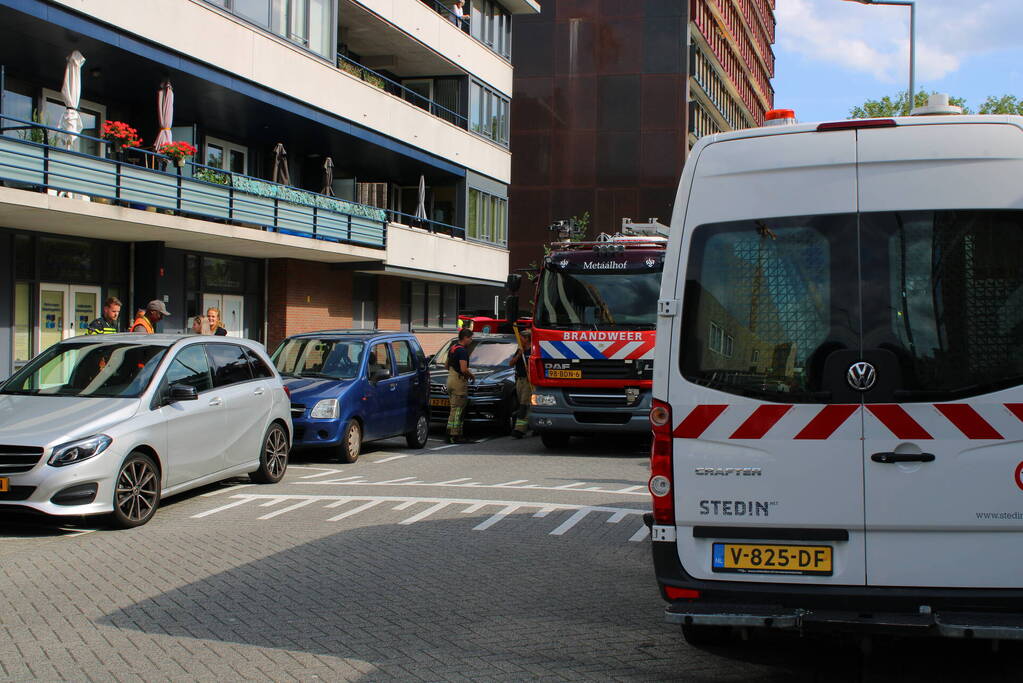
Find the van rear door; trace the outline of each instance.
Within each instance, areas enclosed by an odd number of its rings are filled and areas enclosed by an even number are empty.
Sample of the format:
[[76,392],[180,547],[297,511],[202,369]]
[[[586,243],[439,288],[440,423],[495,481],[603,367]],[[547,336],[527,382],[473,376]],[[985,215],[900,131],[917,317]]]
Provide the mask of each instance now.
[[859,397],[845,382],[845,368],[859,357],[861,342],[857,260],[856,132],[838,131],[826,134],[804,132],[711,142],[698,149],[686,205],[675,292],[683,312],[672,328],[667,393],[674,421],[673,478],[678,553],[685,571],[697,579],[820,584],[864,584],[862,415]]
[[880,586],[1019,587],[1023,552],[1023,292],[1023,132],[1016,126],[1003,123],[900,123],[899,127],[858,132],[863,289],[863,349],[883,360],[877,368],[877,387],[864,393],[866,583]]

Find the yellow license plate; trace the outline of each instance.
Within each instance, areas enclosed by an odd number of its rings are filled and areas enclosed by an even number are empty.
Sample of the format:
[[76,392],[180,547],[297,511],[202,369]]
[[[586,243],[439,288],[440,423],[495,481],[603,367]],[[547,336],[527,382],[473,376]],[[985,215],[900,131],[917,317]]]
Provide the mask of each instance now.
[[557,370],[553,369],[547,371],[547,377],[554,379],[582,379],[582,370]]
[[0,493],[7,492],[9,491],[9,479],[5,477],[0,477]]
[[726,543],[714,543],[712,551],[712,570],[717,572],[832,575],[833,570],[833,547],[826,546]]
[[449,407],[450,403],[449,398],[431,398],[429,402],[430,406],[445,407]]

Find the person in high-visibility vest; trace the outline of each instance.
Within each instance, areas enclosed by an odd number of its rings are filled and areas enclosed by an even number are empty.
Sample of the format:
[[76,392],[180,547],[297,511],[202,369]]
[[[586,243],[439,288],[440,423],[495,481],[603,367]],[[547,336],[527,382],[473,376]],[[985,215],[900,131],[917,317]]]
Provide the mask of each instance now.
[[92,321],[86,329],[85,335],[106,334],[113,334],[118,332],[117,322],[122,305],[119,299],[115,297],[109,297],[104,303],[102,310],[102,316]]
[[148,303],[146,310],[136,318],[131,328],[131,332],[137,334],[151,334],[155,333],[155,329],[154,325],[165,317],[170,315],[163,302],[159,300],[153,300]]

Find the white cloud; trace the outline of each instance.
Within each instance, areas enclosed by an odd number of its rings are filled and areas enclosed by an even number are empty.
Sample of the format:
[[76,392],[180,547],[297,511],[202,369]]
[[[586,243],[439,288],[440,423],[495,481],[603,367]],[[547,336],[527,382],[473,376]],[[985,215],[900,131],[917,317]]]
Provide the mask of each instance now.
[[[776,11],[778,49],[795,53],[809,60],[826,62],[853,72],[868,74],[884,83],[902,83],[907,75],[909,54],[909,8],[902,6],[872,6],[837,0],[778,0]],[[918,82],[937,80],[958,70],[963,62],[971,56],[1019,46],[1019,27],[1023,22],[1023,3],[1018,0],[916,0],[916,77]]]

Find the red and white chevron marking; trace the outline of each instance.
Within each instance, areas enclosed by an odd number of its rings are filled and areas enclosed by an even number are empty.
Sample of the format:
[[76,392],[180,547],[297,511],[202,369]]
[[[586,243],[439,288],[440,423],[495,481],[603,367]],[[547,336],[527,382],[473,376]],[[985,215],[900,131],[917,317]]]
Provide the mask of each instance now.
[[[673,431],[673,437],[684,439],[696,439],[706,435],[715,438],[754,440],[765,439],[827,440],[855,414],[864,411],[897,438],[919,440],[962,438],[970,440],[1003,440],[1005,436],[970,403],[946,403],[942,404],[912,404],[916,418],[901,404],[835,404],[817,407],[808,415],[805,404],[798,406],[800,419],[785,421],[788,434],[778,432],[776,428],[783,418],[797,407],[792,404],[763,404],[755,407],[730,433],[713,429],[725,420],[718,421],[727,413],[734,418],[735,411],[748,411],[748,406],[708,404],[694,406]],[[1023,422],[1023,403],[1005,403],[1003,408]],[[926,428],[921,422],[926,422],[931,428]],[[999,404],[990,404],[992,409]]]

